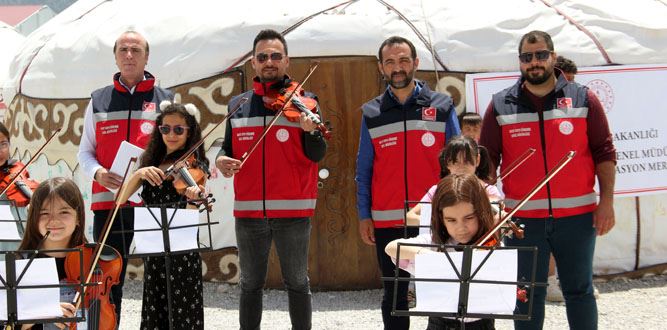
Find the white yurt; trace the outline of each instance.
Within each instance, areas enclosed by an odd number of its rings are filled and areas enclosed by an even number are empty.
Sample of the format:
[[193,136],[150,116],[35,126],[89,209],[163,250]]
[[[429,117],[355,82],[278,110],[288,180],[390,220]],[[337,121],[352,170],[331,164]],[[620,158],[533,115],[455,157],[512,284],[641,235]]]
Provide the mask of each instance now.
[[[399,35],[414,41],[420,61],[417,77],[454,99],[458,114],[467,111],[466,78],[469,74],[518,71],[517,48],[522,34],[535,29],[551,33],[557,52],[575,61],[580,68],[625,65],[658,65],[667,63],[667,3],[663,1],[544,0],[466,1],[406,0],[399,1],[369,0],[348,1],[332,0],[270,2],[180,1],[80,0],[31,34],[8,63],[8,78],[3,84],[8,113],[6,120],[17,156],[27,160],[59,126],[63,129],[28,170],[39,179],[60,175],[75,177],[88,201],[91,178],[84,178],[76,157],[82,130],[84,110],[92,91],[109,84],[116,70],[112,50],[116,38],[127,29],[141,32],[151,45],[147,69],[157,77],[160,86],[174,90],[177,101],[194,103],[201,111],[201,124],[205,132],[224,118],[230,97],[250,88],[254,72],[248,62],[254,36],[262,29],[271,28],[285,33],[291,60],[289,73],[298,80],[316,60],[320,65],[304,87],[319,96],[323,115],[331,122],[333,132],[326,158],[319,164],[329,175],[322,175],[310,246],[310,275],[312,286],[328,290],[379,287],[374,247],[367,246],[358,238],[354,175],[360,118],[359,106],[386,88],[377,69],[377,48],[388,36]],[[597,276],[662,270],[667,262],[667,245],[660,234],[667,233],[667,191],[656,190],[650,194],[624,195],[615,199],[616,229],[598,239],[594,266]],[[208,184],[217,201],[211,216],[214,222],[212,251],[204,254],[204,275],[207,280],[234,282],[238,278],[232,210],[232,181],[215,174]],[[205,141],[209,156],[214,157],[224,134],[222,126]],[[271,257],[269,284],[276,287],[281,283],[275,253]],[[135,274],[142,272],[138,262],[129,270]]]

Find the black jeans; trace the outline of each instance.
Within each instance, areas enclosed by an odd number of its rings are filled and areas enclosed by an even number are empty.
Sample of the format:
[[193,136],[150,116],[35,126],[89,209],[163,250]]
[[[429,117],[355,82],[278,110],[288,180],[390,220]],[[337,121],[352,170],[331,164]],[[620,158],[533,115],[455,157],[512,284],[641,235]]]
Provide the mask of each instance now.
[[[428,325],[426,330],[457,330],[461,329],[461,322],[458,320],[436,317],[429,317],[428,321]],[[465,330],[494,330],[495,328],[494,319],[481,319],[479,320],[465,323]]]
[[[376,251],[382,277],[394,277],[396,267],[389,256],[385,252],[385,248],[388,243],[396,239],[404,238],[404,228],[375,228]],[[384,326],[385,330],[406,330],[410,328],[410,322],[409,317],[404,316],[396,317],[391,315],[394,293],[394,288],[393,281],[382,281],[384,292],[381,307]],[[407,281],[400,281],[398,284],[396,300],[396,310],[408,310],[408,302],[407,295],[409,284]],[[413,237],[418,235],[418,228],[410,228],[408,231],[408,237]],[[400,277],[410,277],[410,273],[400,269],[399,274]]]
[[308,252],[311,229],[312,225],[309,218],[301,218],[236,218],[235,227],[239,258],[241,292],[239,306],[239,321],[241,329],[254,330],[260,329],[263,306],[263,290],[266,279],[269,255],[272,241],[275,243],[285,287],[288,293],[288,306],[292,329],[299,330],[312,329],[312,305],[308,274]]
[[[134,208],[120,208],[112,224],[109,235],[105,244],[114,248],[121,254],[123,263],[120,275],[120,281],[118,285],[112,286],[111,291],[111,302],[115,305],[118,325],[120,322],[123,290],[122,292],[127,266],[127,260],[125,256],[128,252],[133,239],[133,233],[118,234],[114,234],[114,231],[126,230],[130,230],[134,229]],[[111,210],[94,210],[93,235],[94,239],[97,243],[100,239],[105,222]],[[124,228],[121,227],[122,220]]]

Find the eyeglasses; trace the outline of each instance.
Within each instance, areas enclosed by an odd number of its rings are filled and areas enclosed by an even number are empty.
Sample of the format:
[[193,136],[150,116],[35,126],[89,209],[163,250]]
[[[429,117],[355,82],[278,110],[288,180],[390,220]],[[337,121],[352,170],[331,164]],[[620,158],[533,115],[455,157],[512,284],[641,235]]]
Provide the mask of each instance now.
[[533,58],[533,54],[535,57],[538,61],[543,61],[547,60],[552,53],[552,51],[546,50],[542,50],[532,53],[530,52],[522,53],[518,56],[521,62],[526,64],[532,62]]
[[269,58],[273,61],[279,61],[283,59],[283,54],[278,52],[275,52],[270,54],[262,53],[258,53],[255,57],[259,63],[263,63],[267,61]]
[[173,132],[177,135],[182,135],[185,131],[189,129],[189,127],[187,127],[179,125],[172,127],[168,125],[161,125],[157,128],[159,128],[160,133],[164,135],[168,135],[172,130],[173,128]]

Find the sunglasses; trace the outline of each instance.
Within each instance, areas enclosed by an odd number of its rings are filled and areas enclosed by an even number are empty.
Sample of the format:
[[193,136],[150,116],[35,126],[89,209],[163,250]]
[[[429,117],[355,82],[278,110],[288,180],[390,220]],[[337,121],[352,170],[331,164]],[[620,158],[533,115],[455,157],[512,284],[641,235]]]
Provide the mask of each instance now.
[[524,53],[522,53],[518,56],[521,62],[526,64],[532,62],[533,58],[533,54],[538,61],[543,61],[547,60],[552,53],[552,51],[546,50],[542,50],[532,53],[528,52]]
[[279,61],[283,59],[283,54],[278,52],[275,52],[270,54],[262,53],[258,53],[255,57],[259,63],[263,63],[267,61],[269,58],[273,61]]
[[168,125],[161,125],[157,128],[159,128],[160,133],[164,135],[168,135],[172,130],[173,128],[173,132],[177,135],[183,135],[185,131],[189,129],[189,127],[187,127],[179,125],[172,127]]

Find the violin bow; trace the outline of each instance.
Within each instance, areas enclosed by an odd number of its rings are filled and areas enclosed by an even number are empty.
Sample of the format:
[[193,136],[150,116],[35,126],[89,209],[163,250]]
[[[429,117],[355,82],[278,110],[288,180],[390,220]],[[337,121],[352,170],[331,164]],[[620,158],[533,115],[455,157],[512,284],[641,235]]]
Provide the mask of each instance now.
[[239,110],[243,104],[244,104],[248,101],[248,97],[243,97],[238,104],[234,107],[232,111],[229,111],[225,117],[213,127],[205,134],[203,135],[201,139],[191,146],[191,148],[179,158],[171,165],[164,172],[167,177],[173,174],[176,169],[175,166],[180,163],[187,159],[191,155],[202,145],[207,137],[218,127]]
[[497,179],[497,180],[501,180],[505,178],[510,174],[522,164],[535,153],[536,149],[532,148],[528,148],[523,154],[512,163],[510,164],[506,170],[502,173],[500,175]]
[[278,111],[274,117],[267,125],[261,135],[254,143],[249,150],[244,153],[241,157],[241,166],[245,163],[248,158],[257,147],[267,134],[269,130],[282,115],[285,108],[290,102],[296,94],[296,91],[300,89],[306,81],[307,81],[318,66],[319,62],[315,61],[311,66],[304,79],[299,82],[294,90],[287,98],[283,105]]
[[16,181],[27,168],[31,164],[35,161],[42,151],[53,139],[57,134],[61,131],[62,127],[56,129],[46,142],[42,145],[24,166],[17,172],[6,186],[0,193],[0,196],[4,195],[12,184],[14,184]]
[[572,160],[575,154],[575,151],[569,151],[559,162],[552,170],[548,172],[546,176],[524,197],[521,201],[494,226],[490,231],[473,245],[480,246],[489,239],[503,226],[505,222],[510,222],[513,215],[524,205],[547,183],[566,165]]
[[[112,223],[122,203],[120,201],[120,197],[124,195],[127,188],[126,178],[133,163],[137,161],[137,157],[132,157],[128,163],[120,187],[115,196],[113,211],[108,215],[103,228],[101,239],[96,245],[95,250],[94,257],[84,283],[89,283],[93,275],[96,266],[99,260],[104,246],[109,235]],[[77,291],[73,301],[76,310],[78,310],[82,301],[81,297],[85,296],[87,287],[84,285],[82,292]]]

